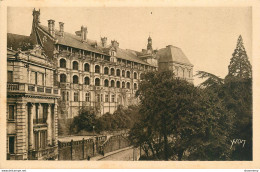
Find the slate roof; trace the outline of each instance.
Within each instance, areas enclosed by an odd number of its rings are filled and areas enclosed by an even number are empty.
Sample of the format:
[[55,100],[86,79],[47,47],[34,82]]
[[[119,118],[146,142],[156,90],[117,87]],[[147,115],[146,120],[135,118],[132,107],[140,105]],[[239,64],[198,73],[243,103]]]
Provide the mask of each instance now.
[[144,61],[139,58],[138,57],[135,51],[130,50],[126,49],[127,50],[123,49],[117,48],[116,57],[127,60],[132,61],[143,64],[147,65],[151,65],[149,64],[148,63]]
[[[58,44],[59,44],[76,48],[88,51],[97,52],[95,53],[105,54],[102,51],[98,49],[91,46],[91,45],[96,44],[96,41],[95,41],[88,39],[87,38],[87,42],[83,42],[81,41],[81,37],[78,36],[70,33],[64,32],[64,36],[62,37],[60,36],[60,32],[57,30],[55,30],[55,38],[58,39]],[[41,25],[39,25],[39,27],[49,34],[48,29],[48,27]]]
[[174,62],[191,66],[194,66],[191,63],[180,48],[170,45],[165,48],[159,49],[157,54],[158,58],[158,63],[163,62]]
[[[81,37],[70,33],[64,32],[64,36],[62,37],[60,36],[60,32],[57,30],[55,30],[55,38],[58,39],[58,44],[59,44],[76,48],[94,52],[107,55],[111,47],[111,45],[107,45],[104,49],[101,45],[101,44],[96,41],[89,39],[88,38],[86,42],[82,42],[81,39]],[[138,57],[135,51],[120,49],[122,48],[117,48],[116,57],[127,60],[132,61],[143,64],[147,65],[151,65],[147,63],[139,58]],[[41,24],[37,25],[42,29],[49,34],[48,27],[43,25],[39,25]],[[94,44],[98,46],[94,47],[93,46]]]
[[13,50],[17,50],[19,48],[23,51],[25,50],[32,49],[32,45],[33,45],[31,40],[30,37],[31,36],[18,35],[20,34],[7,33],[7,46],[8,48],[12,48]]

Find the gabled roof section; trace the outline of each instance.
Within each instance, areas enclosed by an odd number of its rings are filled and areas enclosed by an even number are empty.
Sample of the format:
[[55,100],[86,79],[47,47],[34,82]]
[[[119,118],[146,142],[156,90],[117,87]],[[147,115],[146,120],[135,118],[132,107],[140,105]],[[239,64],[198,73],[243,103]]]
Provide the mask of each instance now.
[[189,60],[185,55],[181,49],[177,47],[170,45],[165,48],[159,49],[157,53],[158,58],[158,62],[173,62],[182,64],[186,65],[193,66]]
[[10,48],[14,50],[21,49],[22,51],[27,50],[32,48],[33,46],[32,39],[31,41],[30,36],[20,35],[11,33],[7,33],[7,47]]
[[[82,42],[81,37],[78,36],[70,33],[64,32],[64,36],[63,37],[61,36],[59,31],[57,30],[55,30],[55,37],[58,41],[57,44],[59,44],[76,48],[84,50],[98,53],[108,55],[101,50],[93,47],[92,45],[97,44],[96,41],[88,39],[87,38],[87,42]],[[38,27],[39,27],[47,33],[45,34],[49,34],[48,29],[48,27],[42,25],[38,25]]]
[[[114,48],[110,45],[105,46],[107,47],[103,47],[94,40],[87,39],[87,41],[86,42],[82,42],[81,37],[70,33],[64,32],[64,36],[63,37],[61,36],[59,31],[57,30],[55,30],[55,39],[59,40],[58,41],[57,44],[68,46],[84,50],[98,53],[106,55],[109,55],[109,52],[111,48]],[[143,64],[147,65],[151,65],[147,63],[139,58],[136,52],[137,51],[129,50],[125,50],[120,48],[116,48],[117,50],[116,57],[127,60]],[[39,23],[38,27],[44,31],[44,32],[50,36],[47,26],[41,25]]]

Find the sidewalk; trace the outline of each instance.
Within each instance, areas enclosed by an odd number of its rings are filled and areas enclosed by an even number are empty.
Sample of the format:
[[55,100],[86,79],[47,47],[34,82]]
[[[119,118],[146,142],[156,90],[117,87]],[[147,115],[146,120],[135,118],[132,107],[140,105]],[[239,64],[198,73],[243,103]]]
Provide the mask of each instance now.
[[102,159],[117,153],[130,149],[132,149],[132,145],[131,147],[128,147],[121,149],[111,152],[105,154],[104,156],[100,155],[90,158],[90,161],[95,161],[102,160]]

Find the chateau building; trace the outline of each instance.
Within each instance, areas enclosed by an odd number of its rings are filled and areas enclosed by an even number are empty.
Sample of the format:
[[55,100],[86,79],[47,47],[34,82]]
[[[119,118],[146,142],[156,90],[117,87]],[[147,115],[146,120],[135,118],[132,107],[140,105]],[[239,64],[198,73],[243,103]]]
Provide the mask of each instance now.
[[78,111],[83,107],[93,107],[97,115],[101,115],[108,112],[113,113],[119,105],[127,106],[138,103],[135,94],[144,73],[148,71],[153,71],[172,70],[176,76],[193,83],[193,66],[180,48],[169,45],[162,49],[154,50],[152,46],[152,37],[148,37],[147,48],[140,51],[119,48],[119,41],[113,40],[109,43],[107,37],[102,37],[100,41],[95,41],[88,39],[88,28],[83,26],[73,34],[65,32],[65,27],[63,22],[59,22],[58,29],[56,29],[54,20],[48,20],[48,26],[41,25],[40,18],[40,11],[33,10],[33,17],[31,35],[26,36],[8,33],[7,38],[7,45],[8,49],[7,54],[8,68],[7,93],[7,159],[57,159],[57,155],[58,119],[71,119],[78,115]]
[[[55,69],[52,63],[48,61],[47,57],[42,54],[41,48],[36,46],[32,49],[26,51],[7,49],[7,117],[6,115],[7,123],[7,158],[12,160],[17,159],[57,159],[58,152],[57,147],[58,126],[57,101],[60,95],[58,87],[53,85],[54,73]],[[29,42],[26,43],[27,37],[16,35],[8,35],[9,40],[10,42],[14,38],[22,39],[28,48]]]
[[100,41],[94,41],[88,38],[88,28],[83,26],[73,34],[65,32],[66,28],[64,22],[59,22],[57,27],[55,27],[55,21],[50,19],[47,26],[42,25],[40,21],[40,10],[33,10],[33,14],[32,31],[30,37],[30,42],[34,45],[38,45],[42,48],[48,59],[54,63],[56,67],[54,78],[55,84],[59,86],[61,93],[61,97],[58,103],[58,113],[60,119],[72,118],[78,115],[79,108],[86,107],[94,107],[97,114],[101,115],[107,112],[113,113],[119,105],[127,106],[139,102],[135,97],[135,93],[138,87],[144,73],[148,71],[152,71],[169,69],[173,71],[177,76],[193,82],[192,73],[193,66],[189,61],[180,48],[172,46],[157,50],[153,50],[151,37],[148,38],[147,48],[141,51],[137,51],[119,48],[119,41],[113,40],[109,43],[107,37],[102,37]]

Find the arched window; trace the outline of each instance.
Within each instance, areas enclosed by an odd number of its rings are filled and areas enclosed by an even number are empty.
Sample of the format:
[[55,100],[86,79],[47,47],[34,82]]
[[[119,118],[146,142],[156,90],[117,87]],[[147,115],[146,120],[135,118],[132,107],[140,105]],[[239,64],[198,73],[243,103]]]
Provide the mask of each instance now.
[[115,81],[113,80],[111,80],[111,84],[110,85],[111,87],[115,87]]
[[73,61],[73,70],[78,70],[78,62],[77,61]]
[[127,82],[127,89],[130,89],[130,84],[131,83]]
[[85,77],[84,79],[84,83],[85,85],[89,85],[90,84],[90,80],[89,77]]
[[183,67],[182,71],[183,75],[182,75],[184,79],[185,77],[185,69]]
[[122,70],[122,77],[125,77],[125,72],[126,71]]
[[66,82],[66,75],[64,74],[60,74],[60,82]]
[[97,78],[95,80],[95,86],[100,86],[100,80],[101,79]]
[[106,78],[106,80],[104,80],[104,86],[107,87],[109,86],[109,82]]
[[118,81],[116,82],[117,88],[120,88],[120,81]]
[[122,88],[125,88],[125,82],[122,82]]
[[86,102],[90,102],[90,93],[89,92],[85,94],[85,100]]
[[84,71],[89,72],[90,70],[90,65],[87,63],[85,63],[84,67]]
[[120,76],[120,69],[117,69],[116,71],[116,75],[119,76]]
[[135,82],[134,84],[134,88],[136,91],[137,87],[137,84]]
[[60,59],[60,68],[66,68],[66,60],[64,59]]
[[127,78],[130,78],[130,71],[127,71]]
[[97,65],[95,67],[95,73],[100,73],[100,67],[101,66]]
[[104,69],[104,74],[108,75],[109,73],[109,69],[110,68],[106,67]]
[[134,79],[137,79],[137,74],[138,73],[134,72]]
[[78,77],[79,76],[75,75],[73,77],[73,84],[78,84]]
[[110,74],[113,75],[115,74],[115,72],[114,68],[111,68],[110,70]]

